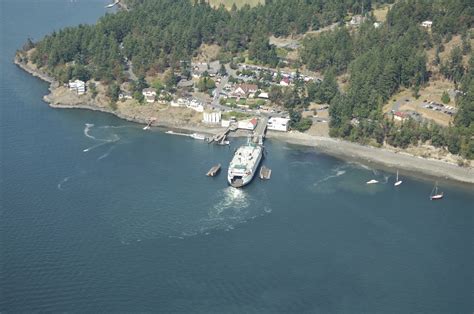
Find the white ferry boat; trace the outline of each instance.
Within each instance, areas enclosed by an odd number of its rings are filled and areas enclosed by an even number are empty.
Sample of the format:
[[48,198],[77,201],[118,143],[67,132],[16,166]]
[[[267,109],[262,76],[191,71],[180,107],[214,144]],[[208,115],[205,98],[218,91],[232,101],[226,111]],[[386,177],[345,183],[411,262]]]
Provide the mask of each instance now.
[[240,147],[236,151],[229,165],[228,172],[228,181],[230,185],[237,188],[242,187],[250,183],[256,173],[262,157],[263,153],[262,147],[253,143],[249,142],[247,144]]

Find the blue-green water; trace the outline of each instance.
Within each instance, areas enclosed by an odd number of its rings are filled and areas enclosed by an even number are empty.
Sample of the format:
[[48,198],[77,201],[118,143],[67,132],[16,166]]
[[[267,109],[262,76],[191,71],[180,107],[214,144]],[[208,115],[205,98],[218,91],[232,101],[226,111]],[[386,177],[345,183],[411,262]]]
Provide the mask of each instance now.
[[[207,145],[191,139],[167,135],[160,131],[144,132],[140,126],[122,121],[110,115],[78,110],[52,110],[41,99],[47,92],[47,84],[25,73],[12,64],[13,53],[30,36],[36,39],[60,27],[93,22],[104,13],[105,0],[4,0],[0,2],[1,16],[0,151],[1,155],[0,192],[0,311],[15,312],[44,311],[136,311],[226,313],[399,313],[414,312],[437,313],[471,313],[473,309],[473,211],[474,193],[472,189],[442,184],[447,198],[439,203],[428,201],[433,183],[405,175],[400,189],[393,188],[393,174],[341,161],[309,149],[268,141],[266,164],[273,169],[272,181],[256,180],[242,191],[228,188],[224,175],[211,179],[203,175],[216,162],[226,165],[237,143],[231,149]],[[375,177],[384,184],[367,187],[364,182]]]

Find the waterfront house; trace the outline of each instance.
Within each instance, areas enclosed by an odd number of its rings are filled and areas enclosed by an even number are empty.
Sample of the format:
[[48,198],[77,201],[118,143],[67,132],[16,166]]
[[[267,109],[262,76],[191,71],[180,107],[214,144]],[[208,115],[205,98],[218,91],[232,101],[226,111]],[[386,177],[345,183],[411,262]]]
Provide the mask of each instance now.
[[198,112],[202,112],[204,111],[204,107],[201,103],[194,99],[193,100],[187,103],[186,106],[188,108]]
[[290,119],[286,118],[277,117],[273,117],[268,120],[267,127],[269,130],[273,130],[278,131],[287,132],[289,127],[289,123]]
[[179,98],[175,101],[173,100],[170,102],[170,106],[173,107],[186,107],[186,106],[189,102],[189,100],[181,98]]
[[144,96],[147,103],[153,103],[155,100],[157,94],[156,89],[152,88],[144,88],[142,92],[143,96]]
[[131,93],[129,92],[121,92],[119,95],[119,100],[124,100],[131,99],[133,98]]
[[75,92],[79,95],[83,95],[84,94],[86,89],[85,84],[85,82],[77,79],[74,81],[69,81],[68,86],[70,90]]

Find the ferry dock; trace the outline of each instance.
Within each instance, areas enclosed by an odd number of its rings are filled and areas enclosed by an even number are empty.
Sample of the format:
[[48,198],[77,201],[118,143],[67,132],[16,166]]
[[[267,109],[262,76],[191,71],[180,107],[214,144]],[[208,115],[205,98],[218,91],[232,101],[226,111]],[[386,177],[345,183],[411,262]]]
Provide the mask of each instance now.
[[221,164],[216,164],[218,165],[213,166],[207,173],[206,175],[210,177],[212,177],[216,176],[219,172],[221,168]]
[[260,169],[260,174],[259,172],[260,179],[265,180],[269,180],[271,176],[272,171],[271,169],[266,167],[263,164]]
[[252,142],[259,145],[263,145],[263,143],[265,136],[267,128],[268,118],[266,117],[260,117],[258,121],[258,123],[252,135]]

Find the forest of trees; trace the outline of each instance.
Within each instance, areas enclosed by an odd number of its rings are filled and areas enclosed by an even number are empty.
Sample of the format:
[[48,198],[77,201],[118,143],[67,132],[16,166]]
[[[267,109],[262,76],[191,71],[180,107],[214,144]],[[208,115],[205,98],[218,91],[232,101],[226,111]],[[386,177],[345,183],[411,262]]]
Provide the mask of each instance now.
[[341,1],[337,0],[267,0],[265,4],[254,7],[245,6],[239,10],[235,8],[229,11],[222,7],[214,9],[203,0],[127,0],[130,11],[122,11],[102,17],[96,25],[81,25],[77,27],[69,27],[47,36],[36,44],[36,50],[32,58],[33,62],[48,69],[52,75],[62,81],[79,76],[108,82],[114,80],[119,82],[125,79],[124,72],[127,59],[133,63],[135,72],[139,74],[162,72],[168,67],[178,68],[181,60],[188,60],[195,54],[202,43],[217,44],[226,51],[234,54],[248,49],[250,58],[258,63],[274,65],[278,62],[275,49],[268,41],[268,35],[284,36],[306,32],[342,20],[349,13],[360,13],[363,7],[367,10],[371,8],[372,3],[386,1],[352,0]]
[[[369,16],[357,31],[350,31],[344,26],[316,37],[306,38],[301,56],[303,62],[311,69],[324,72],[333,81],[334,74],[349,73],[349,83],[346,90],[327,93],[330,97],[320,97],[326,93],[316,86],[309,94],[315,95],[318,102],[330,103],[330,135],[364,143],[375,141],[380,145],[385,142],[391,145],[405,148],[410,144],[417,144],[429,141],[436,147],[447,147],[450,152],[474,159],[474,120],[473,83],[473,58],[471,53],[469,66],[464,66],[462,62],[463,55],[470,54],[469,40],[461,47],[454,48],[446,62],[440,65],[440,72],[461,91],[456,100],[460,109],[451,128],[442,128],[432,123],[420,123],[410,120],[399,126],[383,115],[382,106],[401,88],[411,88],[415,97],[421,87],[427,84],[431,74],[427,69],[426,49],[436,47],[436,52],[441,49],[443,40],[447,40],[457,33],[467,38],[474,24],[474,10],[469,1],[455,0],[438,1],[416,0],[399,1],[389,10],[386,23],[380,28],[373,27],[374,18]],[[424,19],[433,19],[434,23],[433,29],[429,32],[419,26]]]

